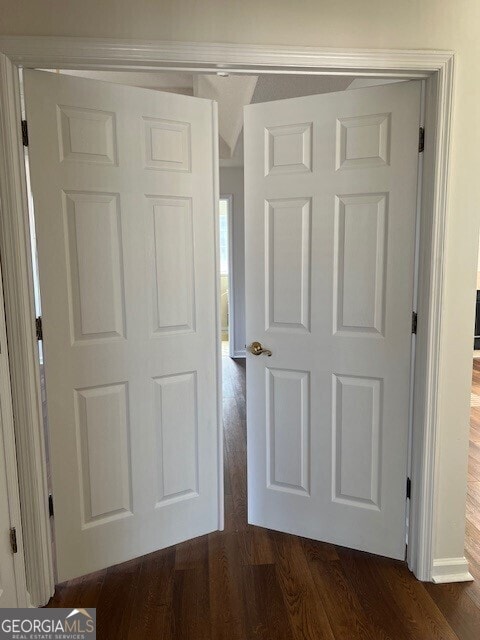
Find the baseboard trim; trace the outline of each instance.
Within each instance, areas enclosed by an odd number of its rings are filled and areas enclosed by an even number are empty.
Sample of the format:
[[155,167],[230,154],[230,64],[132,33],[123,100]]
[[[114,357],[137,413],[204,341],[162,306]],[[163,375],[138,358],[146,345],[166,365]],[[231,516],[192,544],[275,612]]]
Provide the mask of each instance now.
[[444,583],[473,581],[474,579],[469,570],[468,563],[465,557],[459,557],[457,558],[446,558],[438,559],[433,561],[432,578],[432,582],[439,584]]
[[245,358],[246,356],[246,350],[235,350],[232,357],[237,358]]

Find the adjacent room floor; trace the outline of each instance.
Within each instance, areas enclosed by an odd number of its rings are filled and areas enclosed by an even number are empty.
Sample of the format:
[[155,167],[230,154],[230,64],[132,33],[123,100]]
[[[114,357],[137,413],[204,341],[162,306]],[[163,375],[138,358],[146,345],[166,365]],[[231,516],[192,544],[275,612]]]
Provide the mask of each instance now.
[[[245,363],[224,357],[224,382],[226,526],[225,530],[59,585],[49,607],[97,607],[98,633],[99,639],[183,639],[274,640],[278,639],[381,640],[477,640],[480,636],[480,587],[478,582],[446,585],[423,584],[417,581],[403,563],[247,525],[246,494]],[[467,551],[473,575],[480,579],[480,406],[472,408],[472,433],[467,532]],[[480,364],[474,369],[474,393],[480,395]]]
[[[466,529],[465,552],[470,565],[470,570],[476,579],[480,582],[480,359],[476,358],[473,362],[471,408],[469,458],[467,494]],[[480,597],[476,601],[479,603]]]

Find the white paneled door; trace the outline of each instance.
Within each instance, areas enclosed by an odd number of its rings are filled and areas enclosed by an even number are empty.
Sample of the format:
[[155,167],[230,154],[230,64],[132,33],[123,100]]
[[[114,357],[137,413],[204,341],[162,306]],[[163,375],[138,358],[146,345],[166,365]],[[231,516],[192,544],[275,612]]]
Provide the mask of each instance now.
[[219,504],[217,360],[218,347],[216,307],[215,214],[218,196],[216,170],[216,105],[212,101],[42,72],[25,71],[25,93],[30,142],[29,149],[38,246],[51,451],[58,578],[63,581],[215,530],[219,527]]
[[420,82],[405,83],[253,105],[245,108],[246,280],[247,345],[257,340],[273,354],[247,355],[248,453],[248,511],[250,523],[396,558],[404,558],[408,435],[420,94]]

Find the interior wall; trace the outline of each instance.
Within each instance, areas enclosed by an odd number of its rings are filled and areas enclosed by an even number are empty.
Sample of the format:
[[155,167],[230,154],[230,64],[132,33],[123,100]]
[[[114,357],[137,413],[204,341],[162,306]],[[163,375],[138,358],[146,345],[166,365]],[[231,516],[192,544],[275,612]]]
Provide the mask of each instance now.
[[[245,279],[244,274],[245,268],[244,217],[244,186],[243,167],[220,167],[220,195],[232,195],[232,252],[233,274],[232,280],[233,284],[233,335],[228,336],[233,340],[233,356],[238,357],[244,357],[246,340],[245,331]],[[229,292],[231,298],[232,292]]]
[[229,339],[228,333],[229,327],[229,311],[228,298],[230,294],[228,284],[228,275],[221,275],[220,282],[220,294],[221,298],[220,305],[221,327],[222,333],[222,340]]
[[449,207],[446,234],[445,288],[443,294],[443,340],[441,345],[440,398],[438,421],[440,444],[438,511],[435,551],[437,559],[463,556],[471,363],[479,222],[480,182],[477,177],[480,130],[477,125],[480,101],[480,84],[471,80],[478,76],[480,4],[477,0],[339,0],[333,3],[326,0],[304,0],[300,4],[287,0],[156,0],[51,0],[47,3],[36,0],[3,0],[0,15],[0,33],[8,35],[46,35],[266,44],[351,48],[448,49],[456,51],[456,77]]
[[478,252],[477,269],[477,290],[479,290],[480,288],[480,236],[479,238],[479,248]]

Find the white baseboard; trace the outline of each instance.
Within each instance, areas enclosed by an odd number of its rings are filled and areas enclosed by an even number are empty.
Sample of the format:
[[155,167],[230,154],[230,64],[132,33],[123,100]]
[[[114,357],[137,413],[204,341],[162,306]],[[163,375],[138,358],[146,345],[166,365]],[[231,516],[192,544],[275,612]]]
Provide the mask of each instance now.
[[467,560],[463,557],[456,558],[444,558],[433,560],[432,581],[437,584],[444,583],[474,581],[474,577],[470,574]]

